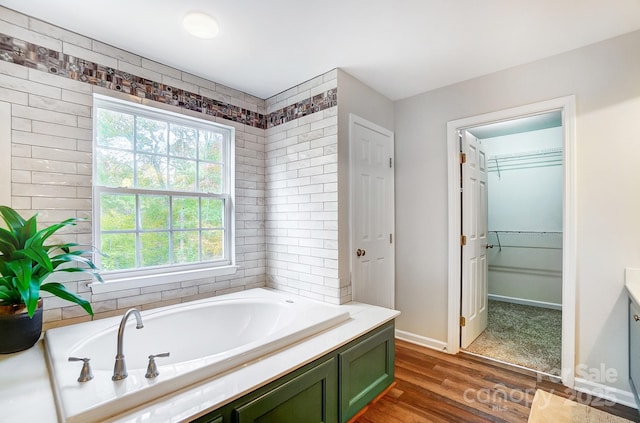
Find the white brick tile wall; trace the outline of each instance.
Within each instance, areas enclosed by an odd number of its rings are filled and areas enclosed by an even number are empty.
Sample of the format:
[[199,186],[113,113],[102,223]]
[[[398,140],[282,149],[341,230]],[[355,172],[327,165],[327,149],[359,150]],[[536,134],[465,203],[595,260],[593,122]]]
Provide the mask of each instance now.
[[182,80],[181,78],[174,78],[166,75],[162,75],[162,83],[170,86],[191,92],[197,93],[199,89],[196,85]]
[[[92,46],[92,40],[78,34],[52,25],[39,20],[30,18],[28,21],[28,28],[35,32],[45,35],[57,40],[70,43],[85,48],[90,49]],[[7,10],[5,9],[1,12],[4,14]]]
[[92,90],[91,86],[85,83],[65,78],[61,78],[57,75],[47,73],[34,69],[28,69],[28,79],[32,81],[64,89],[86,94],[91,94]]
[[119,49],[107,44],[94,40],[92,40],[91,49],[97,53],[103,54],[117,59],[117,60],[129,63],[137,66],[141,66],[142,62],[141,57],[123,50]]
[[[265,130],[150,101],[0,60],[0,98],[12,104],[12,206],[29,216],[38,211],[40,224],[49,224],[74,216],[91,218],[92,134],[92,93],[98,93],[212,120],[236,128],[236,186],[237,263],[240,269],[235,275],[92,295],[85,279],[73,279],[64,282],[68,287],[91,301],[98,318],[121,314],[124,309],[135,306],[146,309],[265,285],[266,251],[264,222],[265,192]],[[129,73],[198,93],[211,91],[228,102],[254,111],[265,107],[264,101],[237,91],[78,35],[0,7],[0,32]],[[51,296],[45,303],[45,327],[88,320],[81,308]],[[65,230],[59,239],[92,244],[90,221]],[[71,278],[81,278],[70,273]]]
[[0,74],[11,76],[24,79],[28,79],[29,74],[29,70],[28,68],[16,66],[9,62],[0,61]]
[[12,23],[25,28],[29,27],[29,17],[9,9],[2,7],[0,10],[0,19],[4,21]]
[[[61,51],[63,43],[62,41],[56,39],[28,29],[24,27],[10,23],[0,19],[0,32],[2,33],[9,34],[21,40],[32,43],[57,51]],[[3,7],[3,12],[6,11]]]
[[136,76],[147,79],[153,81],[160,81],[162,78],[162,74],[153,70],[147,68],[143,68],[141,64],[135,65],[126,61],[118,61],[118,69]]
[[[118,65],[118,58],[109,56],[105,54],[98,53],[89,49],[78,46],[70,43],[64,42],[62,46],[62,52],[69,55],[74,57],[79,58],[93,62],[116,69]],[[59,47],[54,49],[57,51],[60,51]]]
[[[266,130],[266,213],[265,217],[267,253],[267,284],[272,287],[333,303],[340,303],[346,296],[342,295],[338,281],[337,211],[325,211],[324,203],[337,203],[337,135],[337,130],[330,127],[337,126],[335,107],[270,128]],[[310,96],[312,90],[328,90],[336,87],[336,79],[334,71],[333,76],[324,81],[324,76],[320,76],[266,100],[268,110],[272,111]]]
[[[156,72],[161,75],[165,75],[173,78],[180,79],[182,74],[180,70],[167,66],[161,64],[151,60],[142,57],[142,67]],[[156,82],[161,82],[160,80]]]
[[41,84],[17,77],[13,77],[8,75],[0,74],[0,86],[6,88],[16,91],[19,91],[32,94],[36,94],[40,96],[49,97],[53,99],[60,99],[62,90],[58,87],[54,87],[49,85]]
[[[84,117],[91,117],[91,107],[63,101],[59,99],[50,98],[39,95],[29,95],[28,103],[31,107],[71,114]],[[61,92],[60,97],[61,99]]]
[[78,126],[78,117],[74,115],[56,112],[57,111],[48,111],[20,105],[15,103],[12,107],[12,114],[14,118],[17,117],[24,118],[28,120],[34,120],[70,126]]
[[[198,87],[199,90],[206,90],[215,91],[216,87],[216,83],[191,74],[184,72],[182,74],[182,80],[193,85]],[[203,96],[205,94],[199,93]]]
[[[337,204],[337,106],[265,130],[220,118],[209,119],[236,128],[236,246],[238,270],[236,274],[144,288],[92,294],[86,285],[87,279],[69,279],[65,284],[91,301],[98,317],[117,315],[124,309],[135,306],[145,309],[218,295],[266,285],[336,304],[348,298],[348,290],[338,281]],[[30,215],[38,210],[41,222],[56,222],[72,216],[91,218],[92,94],[98,93],[203,118],[202,114],[159,103],[0,61],[0,98],[12,103],[12,206]],[[335,70],[307,81],[268,100],[262,100],[236,90],[24,16],[0,7],[0,31],[77,57],[200,94],[210,98],[261,113],[286,106],[337,86],[337,74]],[[47,298],[45,314],[47,325],[58,325],[87,320],[80,308],[55,298]],[[92,239],[89,221],[68,230],[61,238],[90,244]]]

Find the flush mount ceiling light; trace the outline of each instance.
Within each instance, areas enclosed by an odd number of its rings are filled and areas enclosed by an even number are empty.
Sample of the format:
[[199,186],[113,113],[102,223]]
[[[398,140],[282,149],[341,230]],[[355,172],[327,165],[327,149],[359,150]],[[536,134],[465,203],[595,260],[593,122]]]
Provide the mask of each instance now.
[[217,21],[212,17],[204,13],[198,12],[191,12],[186,14],[183,20],[183,26],[190,34],[196,37],[206,39],[212,39],[219,33],[219,27]]

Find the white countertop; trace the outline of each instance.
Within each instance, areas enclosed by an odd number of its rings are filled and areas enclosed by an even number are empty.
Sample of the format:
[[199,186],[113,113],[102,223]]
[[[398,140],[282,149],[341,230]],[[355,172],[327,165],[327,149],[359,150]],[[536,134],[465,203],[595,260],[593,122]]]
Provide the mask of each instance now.
[[[158,399],[105,421],[115,423],[163,423],[189,421],[220,407],[324,355],[398,316],[398,311],[357,303],[351,303],[340,306],[350,313],[350,320],[277,353],[269,355],[230,372]],[[36,421],[40,423],[58,423],[56,407],[47,369],[44,344],[41,339],[33,348],[22,352],[0,356],[0,405],[4,416],[8,416],[10,421]]]

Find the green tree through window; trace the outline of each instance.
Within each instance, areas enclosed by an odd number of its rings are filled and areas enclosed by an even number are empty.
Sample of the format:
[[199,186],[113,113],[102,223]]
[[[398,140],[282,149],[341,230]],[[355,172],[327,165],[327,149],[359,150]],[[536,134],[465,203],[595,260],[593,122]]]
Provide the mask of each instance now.
[[232,236],[229,220],[232,213],[232,177],[229,173],[232,153],[233,133],[231,128],[127,103],[102,99],[96,99],[94,142],[95,195],[94,199],[97,242],[103,254],[99,262],[104,271],[116,271],[190,265],[201,263],[212,266],[229,264]]

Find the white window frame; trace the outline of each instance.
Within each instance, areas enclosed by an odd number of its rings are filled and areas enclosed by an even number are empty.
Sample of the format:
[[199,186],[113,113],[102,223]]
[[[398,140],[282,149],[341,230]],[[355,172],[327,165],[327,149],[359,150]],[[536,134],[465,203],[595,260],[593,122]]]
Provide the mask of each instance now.
[[[94,282],[89,285],[93,293],[101,293],[122,290],[231,274],[237,271],[235,252],[235,128],[177,113],[117,99],[111,97],[94,94],[93,108],[94,109],[92,151],[97,152],[97,109],[101,108],[148,118],[164,120],[178,124],[206,129],[216,128],[228,132],[228,141],[224,149],[226,171],[224,176],[226,193],[208,198],[223,198],[225,205],[224,218],[225,242],[224,246],[225,258],[218,260],[184,264],[180,264],[100,272],[105,283]],[[93,195],[92,207],[94,244],[99,249],[101,236],[100,217],[100,205],[101,193],[108,192],[125,193],[126,189],[104,187],[97,184],[97,160],[93,158],[93,181],[92,185]],[[133,194],[148,194],[185,196],[185,192],[169,190],[149,190],[137,188],[131,188],[128,193]],[[100,254],[94,254],[94,262],[100,267]]]

